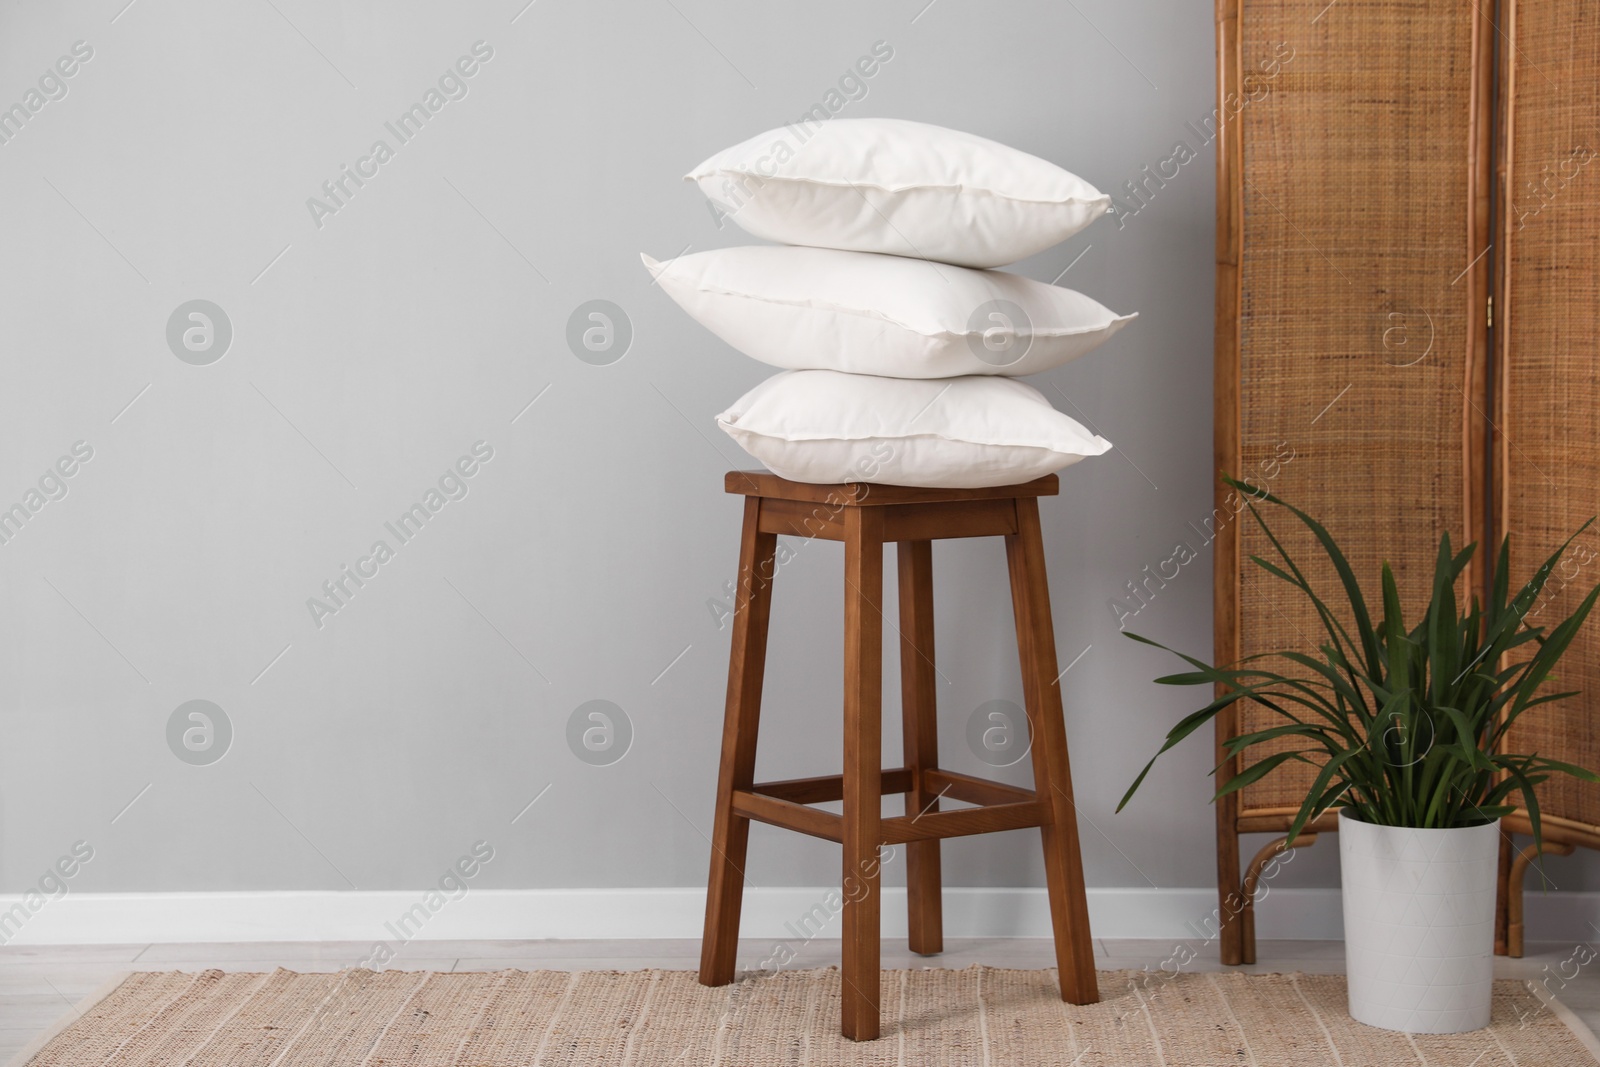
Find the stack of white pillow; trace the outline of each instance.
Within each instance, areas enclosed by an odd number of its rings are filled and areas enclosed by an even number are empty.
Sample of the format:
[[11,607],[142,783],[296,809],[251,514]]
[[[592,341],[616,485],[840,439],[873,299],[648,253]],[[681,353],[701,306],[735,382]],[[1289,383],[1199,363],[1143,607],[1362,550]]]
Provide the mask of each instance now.
[[671,298],[716,335],[758,361],[787,369],[753,389],[716,418],[722,429],[773,472],[792,480],[823,483],[858,481],[916,486],[974,487],[1022,483],[1112,447],[1014,377],[1049,370],[1094,349],[1128,321],[1079,292],[988,269],[1029,256],[1070,237],[1109,209],[1110,198],[1076,176],[1044,160],[976,136],[900,119],[839,119],[771,131],[713,156],[689,174],[722,213],[753,234],[785,245],[728,248],[644,263]]

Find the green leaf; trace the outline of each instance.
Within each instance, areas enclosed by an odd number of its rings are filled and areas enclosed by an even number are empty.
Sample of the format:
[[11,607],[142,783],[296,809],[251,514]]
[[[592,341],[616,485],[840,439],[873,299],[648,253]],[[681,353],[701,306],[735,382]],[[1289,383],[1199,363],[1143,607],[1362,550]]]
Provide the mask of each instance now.
[[[1336,571],[1346,592],[1369,671],[1375,675],[1378,671],[1378,649],[1369,614],[1362,594],[1353,572],[1343,554],[1327,531],[1306,513],[1266,492],[1250,490],[1260,499],[1280,505],[1295,515],[1316,537]],[[1237,489],[1248,490],[1246,484],[1224,475],[1224,481]]]
[[1229,759],[1253,746],[1288,736],[1297,736],[1320,740],[1327,746],[1333,746],[1335,742],[1327,738],[1327,731],[1320,727],[1299,723],[1291,723],[1236,736],[1227,740],[1224,745]]
[[1286,761],[1293,760],[1309,763],[1304,757],[1304,751],[1288,751],[1271,755],[1248,767],[1219,788],[1212,798],[1213,802],[1261,779]]
[[1314,808],[1326,794],[1329,784],[1342,767],[1364,750],[1358,749],[1350,749],[1334,757],[1324,764],[1308,793],[1307,799],[1291,824],[1287,834],[1288,839],[1292,841],[1302,832],[1306,824],[1319,813]]
[[1600,595],[1600,584],[1588,593],[1577,609],[1557,626],[1545,640],[1529,665],[1522,686],[1507,715],[1510,720],[1516,720],[1553,669],[1583,624]]

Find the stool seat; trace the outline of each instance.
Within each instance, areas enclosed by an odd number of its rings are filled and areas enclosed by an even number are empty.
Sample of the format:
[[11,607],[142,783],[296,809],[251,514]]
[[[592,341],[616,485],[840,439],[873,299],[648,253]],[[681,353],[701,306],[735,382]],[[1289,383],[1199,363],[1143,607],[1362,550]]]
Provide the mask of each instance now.
[[[733,981],[749,824],[756,820],[840,843],[843,854],[841,1030],[848,1039],[869,1040],[879,1036],[880,847],[905,845],[911,949],[924,955],[943,950],[939,840],[963,835],[1040,827],[1062,998],[1083,1005],[1098,999],[1036,498],[1059,492],[1055,474],[1017,485],[966,489],[921,488],[853,482],[824,485],[794,482],[763,471],[732,471],[724,489],[745,499],[700,978],[706,986]],[[983,536],[1005,537],[1036,788],[1030,790],[941,768],[937,757],[931,543],[937,539]],[[753,779],[776,547],[779,534],[842,541],[845,548],[844,770],[841,774],[759,783]],[[883,545],[897,544],[904,766],[881,767]],[[882,818],[880,797],[904,793],[905,816]],[[842,800],[842,814],[812,806]],[[941,810],[943,798],[975,806]]]

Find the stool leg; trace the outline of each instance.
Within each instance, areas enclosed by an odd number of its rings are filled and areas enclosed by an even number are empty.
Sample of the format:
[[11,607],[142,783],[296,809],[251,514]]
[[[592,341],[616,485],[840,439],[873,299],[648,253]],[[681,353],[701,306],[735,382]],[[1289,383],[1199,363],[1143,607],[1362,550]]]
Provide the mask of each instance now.
[[[911,772],[912,788],[905,794],[906,814],[914,819],[928,811],[938,811],[938,797],[923,782],[923,770],[938,767],[931,541],[923,540],[897,543],[904,764]],[[942,953],[942,911],[940,842],[936,839],[906,843],[909,948],[920,955]]]
[[1032,756],[1036,791],[1049,807],[1049,821],[1041,827],[1050,906],[1062,999],[1077,1005],[1099,1001],[1088,916],[1076,813],[1074,804],[1041,531],[1036,498],[1016,499],[1018,533],[1005,537],[1027,710],[1032,730]]
[[749,789],[753,783],[776,542],[775,534],[759,532],[760,497],[746,497],[729,667],[723,739],[716,800],[699,982],[709,986],[725,985],[734,978],[749,826],[749,820],[732,812],[733,791]]
[[843,827],[841,1030],[846,1038],[859,1041],[876,1039],[880,1030],[880,888],[879,853],[881,826],[882,570],[883,563],[882,514],[878,507],[856,506],[845,509],[845,589]]

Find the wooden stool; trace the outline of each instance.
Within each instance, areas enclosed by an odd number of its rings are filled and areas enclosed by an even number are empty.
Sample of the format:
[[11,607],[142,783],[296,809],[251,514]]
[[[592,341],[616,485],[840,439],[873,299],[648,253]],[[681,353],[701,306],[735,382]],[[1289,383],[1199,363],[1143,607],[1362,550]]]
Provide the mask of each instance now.
[[[1040,826],[1062,998],[1078,1005],[1098,1000],[1037,501],[1059,490],[1054,474],[1022,485],[976,489],[928,489],[853,483],[822,485],[791,482],[764,471],[728,473],[725,491],[746,497],[699,981],[713,987],[733,981],[750,819],[841,842],[843,853],[841,1027],[845,1038],[868,1041],[880,1035],[879,847],[906,844],[910,948],[921,955],[942,952],[940,838]],[[937,768],[931,542],[937,538],[1005,536],[1036,787],[1031,791]],[[778,534],[842,541],[845,547],[844,774],[766,783],[753,781],[776,545]],[[883,544],[897,543],[904,767],[881,768]],[[906,816],[881,818],[880,795],[904,793]],[[940,811],[939,798],[946,796],[978,807]],[[842,816],[808,805],[843,800]]]

